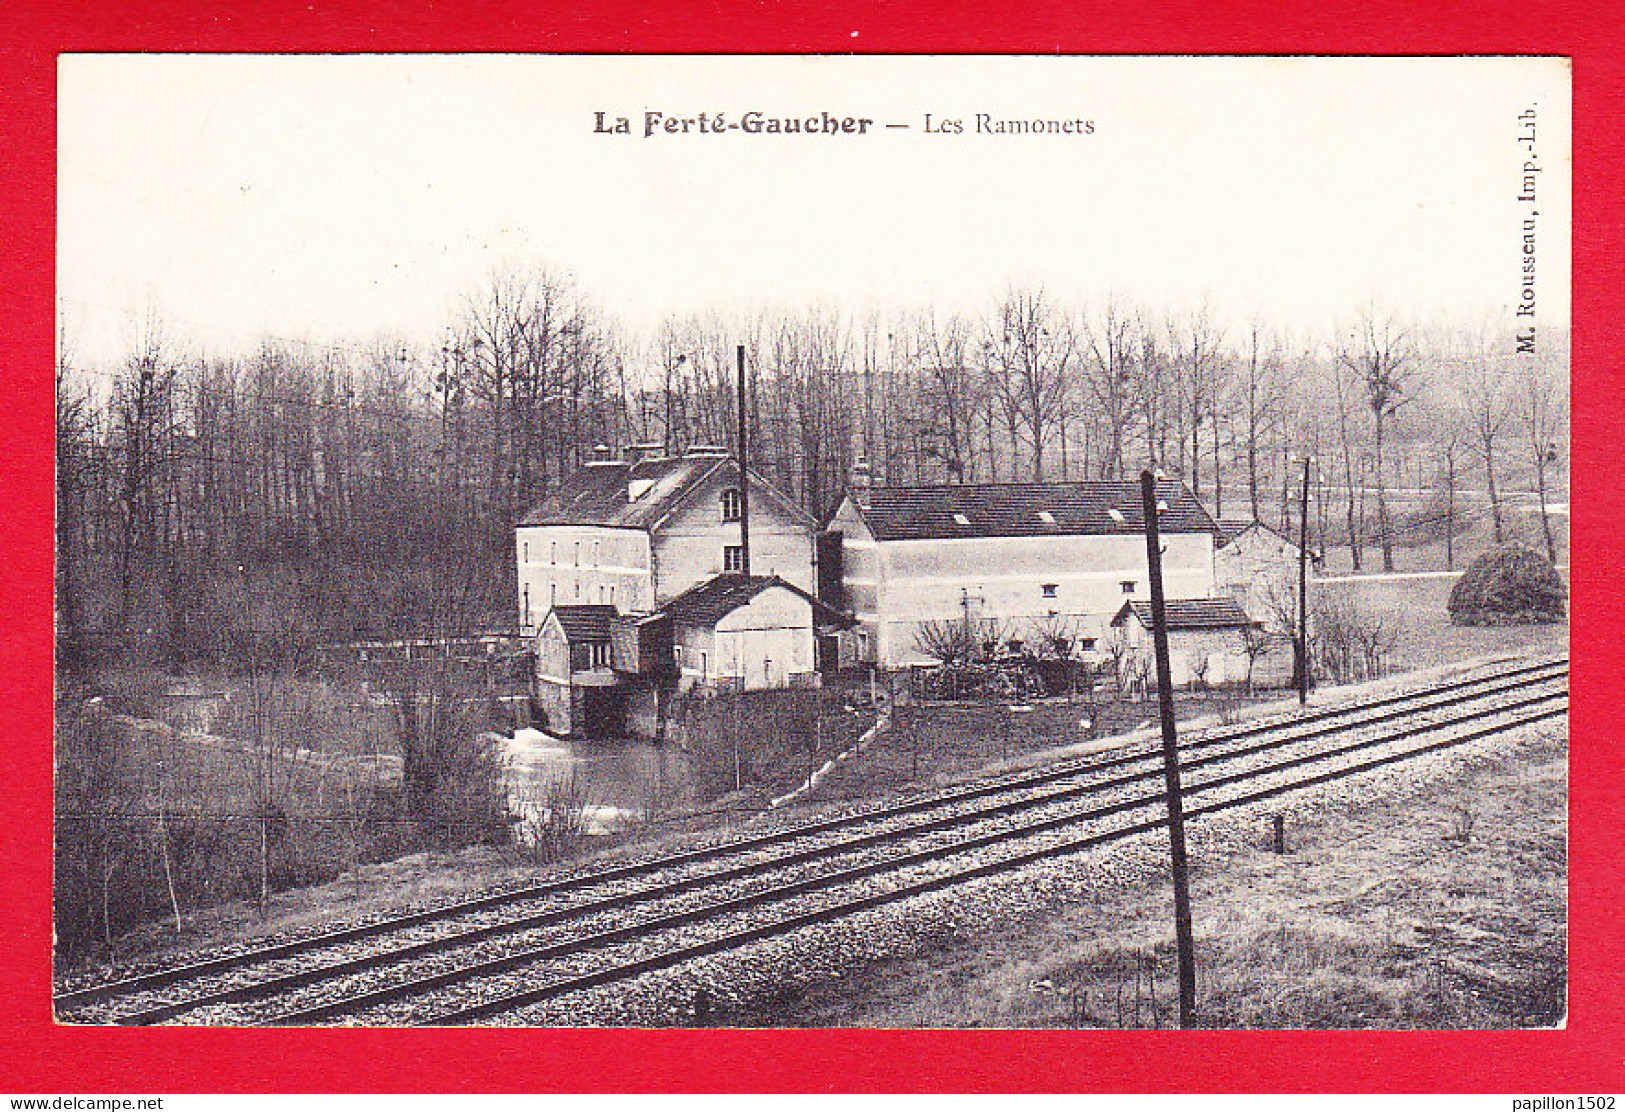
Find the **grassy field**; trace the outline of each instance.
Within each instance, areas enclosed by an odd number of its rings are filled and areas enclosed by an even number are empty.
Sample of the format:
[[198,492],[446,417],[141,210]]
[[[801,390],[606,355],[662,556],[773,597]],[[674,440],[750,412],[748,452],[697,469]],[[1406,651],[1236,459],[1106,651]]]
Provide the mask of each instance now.
[[1355,583],[1326,584],[1320,590],[1345,592],[1363,608],[1382,615],[1398,632],[1396,650],[1388,659],[1389,672],[1401,672],[1511,652],[1527,652],[1532,655],[1567,651],[1568,623],[1534,626],[1478,627],[1452,625],[1446,604],[1455,579],[1434,578],[1402,580],[1373,579]]
[[[1257,844],[1193,861],[1192,898],[1197,942],[1198,1012],[1202,1026],[1261,1028],[1374,1028],[1539,1027],[1560,1023],[1566,1006],[1566,735],[1530,731],[1520,747],[1426,794],[1325,813],[1289,827],[1287,855],[1273,854],[1261,829]],[[1178,1025],[1170,891],[1165,878],[1121,887],[1058,915],[912,959],[880,963],[762,1007],[777,1025],[884,1027],[1162,1027]]]

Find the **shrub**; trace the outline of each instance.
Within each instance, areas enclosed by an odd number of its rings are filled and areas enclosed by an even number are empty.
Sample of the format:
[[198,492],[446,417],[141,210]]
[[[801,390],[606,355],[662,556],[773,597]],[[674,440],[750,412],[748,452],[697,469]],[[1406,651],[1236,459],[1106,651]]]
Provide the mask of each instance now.
[[1342,591],[1322,590],[1316,600],[1311,619],[1310,653],[1314,677],[1328,679],[1336,683],[1362,682],[1380,677],[1384,673],[1386,660],[1397,643],[1399,628],[1396,619],[1385,619],[1381,614],[1361,608],[1352,595]]
[[1529,548],[1513,544],[1490,549],[1472,562],[1453,588],[1447,605],[1452,621],[1458,625],[1496,625],[1544,623],[1562,621],[1565,615],[1565,586],[1550,562]]

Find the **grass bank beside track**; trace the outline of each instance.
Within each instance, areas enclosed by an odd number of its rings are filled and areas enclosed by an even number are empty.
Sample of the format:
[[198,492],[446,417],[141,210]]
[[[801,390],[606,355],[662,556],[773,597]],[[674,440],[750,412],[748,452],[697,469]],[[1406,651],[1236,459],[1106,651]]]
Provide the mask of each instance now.
[[[1198,1013],[1204,1026],[1262,1028],[1371,1028],[1540,1027],[1562,1021],[1566,967],[1567,733],[1562,728],[1534,727],[1506,736],[1506,742],[1432,763],[1432,775],[1415,775],[1397,791],[1292,809],[1284,857],[1273,853],[1261,818],[1234,838],[1197,826],[1192,886],[1198,961]],[[842,974],[747,999],[724,1021],[748,1026],[1143,1027],[1176,1025],[1178,1005],[1166,863],[1128,882],[1091,890],[1003,925],[996,936],[952,930],[921,952],[856,965]]]

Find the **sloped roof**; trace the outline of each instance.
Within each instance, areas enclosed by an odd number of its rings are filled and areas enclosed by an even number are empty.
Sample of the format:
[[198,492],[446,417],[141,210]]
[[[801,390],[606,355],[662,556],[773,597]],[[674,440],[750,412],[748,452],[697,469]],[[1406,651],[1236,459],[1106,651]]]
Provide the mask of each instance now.
[[[1138,480],[870,487],[861,502],[854,491],[853,501],[877,541],[931,539],[1137,534],[1144,532],[1141,489]],[[1218,532],[1218,527],[1189,489],[1176,479],[1157,482],[1157,498],[1169,505],[1158,521],[1162,533]]]
[[729,572],[700,582],[669,601],[661,608],[661,612],[670,616],[674,622],[690,625],[713,626],[728,614],[747,604],[764,591],[773,587],[782,587],[808,601],[813,606],[815,622],[851,626],[853,619],[833,609],[796,585],[776,576],[744,576]]
[[[652,530],[720,468],[737,476],[737,465],[732,457],[705,453],[679,457],[646,459],[633,463],[625,461],[595,462],[582,467],[565,480],[553,495],[521,519],[520,526],[555,525],[591,525]],[[790,500],[751,469],[751,495],[766,490],[791,513],[806,517]],[[634,481],[650,484],[634,501],[628,494]]]
[[[1209,599],[1181,599],[1165,600],[1165,613],[1169,631],[1233,628],[1258,625],[1233,598],[1214,598]],[[1148,630],[1152,625],[1152,606],[1149,600],[1133,600],[1124,603],[1110,623],[1114,626],[1121,625],[1130,611]]]
[[1266,524],[1255,519],[1237,519],[1222,521],[1218,525],[1218,543],[1221,547],[1231,543],[1255,527],[1292,546],[1295,550],[1296,546],[1278,531]]
[[615,606],[600,604],[571,604],[554,606],[551,611],[558,619],[567,641],[571,643],[609,642],[612,635],[612,625],[618,614]]

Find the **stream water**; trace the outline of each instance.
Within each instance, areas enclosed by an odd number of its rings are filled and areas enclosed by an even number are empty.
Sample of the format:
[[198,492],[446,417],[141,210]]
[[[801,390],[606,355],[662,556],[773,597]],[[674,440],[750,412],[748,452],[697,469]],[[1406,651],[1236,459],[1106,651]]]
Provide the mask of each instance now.
[[581,740],[562,740],[532,729],[521,729],[513,736],[500,739],[507,764],[510,797],[518,808],[546,808],[550,803],[572,801],[582,804],[588,833],[607,833],[651,816],[693,808],[698,801],[690,761],[681,748],[628,738]]

